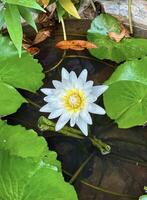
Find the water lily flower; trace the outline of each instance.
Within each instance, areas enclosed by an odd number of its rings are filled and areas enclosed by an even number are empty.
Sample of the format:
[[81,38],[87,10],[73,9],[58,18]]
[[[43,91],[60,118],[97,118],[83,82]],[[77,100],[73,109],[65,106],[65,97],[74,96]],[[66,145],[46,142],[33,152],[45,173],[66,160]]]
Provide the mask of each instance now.
[[88,73],[86,69],[84,69],[80,74],[78,78],[76,74],[76,73],[72,71],[70,73],[64,68],[62,68],[62,81],[53,80],[52,83],[55,88],[45,88],[41,89],[42,92],[46,95],[47,95],[44,99],[44,101],[48,103],[39,110],[42,112],[50,113],[48,117],[50,119],[54,119],[58,117],[59,117],[54,130],[58,131],[63,128],[66,123],[70,121],[70,126],[72,127],[76,125],[80,128],[84,135],[88,136],[88,124],[92,126],[92,119],[90,113],[96,114],[103,115],[105,114],[105,110],[101,107],[98,105],[94,103],[100,95],[104,93],[108,88],[108,86],[107,85],[103,85],[93,86],[93,81],[87,81],[87,77]]

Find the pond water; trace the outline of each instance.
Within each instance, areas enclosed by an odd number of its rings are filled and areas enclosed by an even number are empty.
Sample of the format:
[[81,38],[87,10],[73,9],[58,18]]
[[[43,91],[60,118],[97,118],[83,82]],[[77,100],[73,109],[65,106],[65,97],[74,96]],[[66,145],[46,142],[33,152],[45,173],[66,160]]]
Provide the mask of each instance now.
[[[87,138],[83,140],[68,138],[56,133],[46,132],[41,132],[38,128],[37,123],[40,115],[48,116],[39,112],[39,107],[45,104],[43,100],[43,94],[39,91],[35,94],[21,91],[30,103],[24,105],[14,114],[7,117],[9,124],[21,124],[28,128],[31,128],[35,130],[46,139],[51,150],[55,150],[58,154],[58,158],[62,163],[62,167],[64,171],[65,179],[69,181],[72,176],[79,168],[86,159],[92,154],[91,158],[74,182],[74,184],[80,200],[115,200],[136,199],[144,192],[143,188],[147,183],[147,127],[137,127],[129,129],[118,129],[116,124],[106,116],[93,116],[93,124],[90,128],[93,135],[110,145],[112,149],[111,153],[104,156],[95,148]],[[89,73],[88,79],[94,80],[95,84],[104,82],[112,73],[116,66],[115,64],[104,61],[97,60],[90,56],[87,50],[81,52],[73,51],[68,51],[66,57],[60,65],[54,71],[48,71],[59,62],[64,52],[55,48],[55,44],[63,38],[60,27],[55,27],[57,28],[54,32],[53,36],[39,45],[40,49],[40,53],[37,57],[43,66],[46,73],[46,76],[44,80],[44,87],[52,87],[51,81],[54,79],[60,79],[61,68],[64,67],[69,71],[74,70],[78,75],[85,67]],[[86,21],[82,22],[75,22],[73,23],[67,24],[67,31],[68,39],[85,39],[86,30],[89,25]],[[100,99],[100,104],[102,104],[102,99]]]

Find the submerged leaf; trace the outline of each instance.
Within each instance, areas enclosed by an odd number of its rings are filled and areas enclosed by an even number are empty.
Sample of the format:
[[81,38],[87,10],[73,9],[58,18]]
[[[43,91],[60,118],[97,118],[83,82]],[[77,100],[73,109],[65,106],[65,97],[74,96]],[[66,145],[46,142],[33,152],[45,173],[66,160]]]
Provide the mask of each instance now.
[[[89,50],[91,54],[97,58],[102,59],[108,59],[116,62],[119,63],[126,60],[132,60],[136,58],[141,58],[147,55],[147,39],[137,38],[123,38],[119,43],[113,40],[108,36],[111,35],[111,37],[113,32],[113,37],[119,36],[121,35],[121,32],[122,26],[119,21],[115,18],[108,14],[101,14],[94,19],[91,24],[91,28],[88,31],[87,35],[88,41],[93,43],[98,46],[97,47],[96,49],[91,49]],[[119,40],[121,39],[120,37]]]
[[83,40],[63,40],[65,41],[61,41],[56,44],[56,47],[61,49],[65,49],[80,50],[84,50],[85,48],[88,49],[96,48],[98,47],[94,44]]

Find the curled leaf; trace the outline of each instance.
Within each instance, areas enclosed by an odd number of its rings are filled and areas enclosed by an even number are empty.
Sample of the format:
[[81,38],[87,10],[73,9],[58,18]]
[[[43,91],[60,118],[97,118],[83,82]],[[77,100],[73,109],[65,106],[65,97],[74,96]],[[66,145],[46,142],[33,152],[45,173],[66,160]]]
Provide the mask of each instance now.
[[121,34],[119,34],[115,32],[110,32],[108,33],[109,37],[117,42],[119,42],[125,37],[126,38],[130,37],[128,30],[123,26],[122,25],[122,29],[120,33]]
[[61,41],[56,44],[56,47],[62,49],[66,50],[69,49],[73,50],[77,50],[81,51],[79,50],[90,49],[96,48],[98,47],[94,44],[90,42],[82,40],[63,40],[65,41]]
[[46,38],[50,36],[50,31],[46,29],[43,29],[39,31],[36,36],[33,42],[33,44],[37,44],[43,42]]

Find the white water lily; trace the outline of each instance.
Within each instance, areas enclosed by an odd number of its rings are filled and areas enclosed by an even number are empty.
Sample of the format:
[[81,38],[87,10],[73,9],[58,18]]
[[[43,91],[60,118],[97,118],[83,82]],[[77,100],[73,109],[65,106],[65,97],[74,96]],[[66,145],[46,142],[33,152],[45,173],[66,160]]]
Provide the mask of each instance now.
[[63,128],[65,124],[69,121],[70,121],[70,126],[72,127],[76,125],[78,126],[83,133],[87,136],[88,134],[88,124],[91,125],[92,123],[92,119],[90,114],[88,113],[100,114],[98,115],[103,115],[105,114],[105,110],[101,107],[98,105],[94,103],[100,95],[106,91],[108,87],[108,86],[105,85],[93,86],[93,81],[87,81],[87,77],[88,73],[86,69],[83,70],[79,76],[78,78],[74,71],[69,72],[64,68],[62,68],[62,81],[53,80],[52,82],[55,88],[54,89],[50,88],[45,88],[41,89],[42,92],[46,95],[47,95],[44,99],[44,101],[48,103],[39,110],[42,112],[51,113],[48,117],[49,119],[53,119],[59,117],[54,130],[58,131]]

